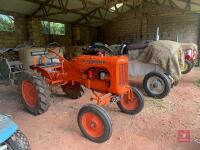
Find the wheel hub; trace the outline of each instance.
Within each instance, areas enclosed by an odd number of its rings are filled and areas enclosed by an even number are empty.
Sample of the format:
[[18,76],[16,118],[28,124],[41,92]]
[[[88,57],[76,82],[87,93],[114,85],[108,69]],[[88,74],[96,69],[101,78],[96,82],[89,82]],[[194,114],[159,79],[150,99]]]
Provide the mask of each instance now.
[[122,106],[128,110],[133,110],[138,107],[138,103],[136,95],[133,93],[132,94],[131,98],[132,99],[128,98],[128,94],[124,95],[121,100],[121,105],[124,105]]
[[102,118],[96,114],[91,112],[87,112],[83,115],[82,119],[82,123],[84,128],[90,136],[95,137],[101,137],[104,133],[105,128]]
[[156,84],[155,82],[152,86],[153,88],[157,88],[158,86],[157,82]]
[[96,124],[93,120],[90,124],[91,129],[92,128],[95,128],[96,126]]
[[160,80],[156,80],[153,84],[151,84],[152,87],[156,89],[156,88],[160,88],[162,86],[162,82],[161,84]]
[[22,92],[23,98],[25,102],[29,107],[34,108],[36,105],[38,100],[36,99],[38,99],[37,96],[37,91],[35,87],[31,81],[25,80],[22,82]]
[[147,83],[147,86],[150,91],[155,94],[159,94],[163,92],[165,87],[164,82],[161,78],[155,76],[150,78],[149,79]]

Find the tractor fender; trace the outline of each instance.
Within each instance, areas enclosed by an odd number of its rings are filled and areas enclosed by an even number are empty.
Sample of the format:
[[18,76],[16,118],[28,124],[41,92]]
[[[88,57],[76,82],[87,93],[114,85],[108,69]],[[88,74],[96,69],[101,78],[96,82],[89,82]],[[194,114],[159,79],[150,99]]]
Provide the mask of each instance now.
[[4,142],[10,138],[17,130],[18,128],[17,124],[13,121],[12,122],[11,118],[5,115],[0,115],[0,144]]

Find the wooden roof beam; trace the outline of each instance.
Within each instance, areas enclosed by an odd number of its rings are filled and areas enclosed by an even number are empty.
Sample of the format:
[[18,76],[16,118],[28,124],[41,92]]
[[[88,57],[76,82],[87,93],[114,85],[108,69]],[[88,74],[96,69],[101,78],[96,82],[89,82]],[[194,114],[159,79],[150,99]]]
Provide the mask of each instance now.
[[187,0],[186,6],[185,7],[185,11],[191,11],[191,0]]
[[[79,23],[86,18],[92,14],[97,12],[99,10],[97,9],[101,9],[100,8],[96,8],[94,9],[87,14],[80,18],[74,22],[72,23],[74,24],[78,24]],[[102,22],[107,22],[107,20],[101,17],[100,16],[100,20],[104,21]],[[99,17],[98,16],[98,18],[99,18]]]
[[[45,2],[45,6],[46,6],[59,10],[61,10],[60,14],[64,14],[68,12],[80,15],[84,17],[85,16],[95,19],[100,20],[102,20],[102,18],[95,16],[91,15],[90,13],[86,13],[80,12],[75,9],[70,9],[66,8],[63,10],[60,6],[52,5],[50,7],[50,4],[46,4]],[[37,0],[24,0],[26,1],[41,5],[44,5],[44,2]],[[41,15],[37,16],[35,17],[45,17]],[[106,21],[105,18],[104,21]],[[47,15],[48,17],[48,14]]]
[[39,5],[38,9],[37,9],[30,15],[32,16],[36,15],[41,9],[42,11],[46,8],[44,8],[46,4],[47,4],[52,0],[48,0],[40,4]]

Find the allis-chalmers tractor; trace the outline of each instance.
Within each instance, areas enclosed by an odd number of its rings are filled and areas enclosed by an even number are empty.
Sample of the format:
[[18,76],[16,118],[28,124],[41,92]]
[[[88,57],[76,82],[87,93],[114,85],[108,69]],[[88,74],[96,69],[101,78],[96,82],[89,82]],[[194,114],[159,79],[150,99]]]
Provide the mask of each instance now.
[[[31,113],[35,115],[41,114],[47,111],[51,103],[49,86],[60,86],[70,99],[71,98],[76,99],[82,96],[83,92],[82,85],[92,90],[93,95],[90,100],[96,100],[97,105],[91,104],[86,105],[81,108],[78,114],[77,120],[81,131],[85,137],[94,142],[99,143],[106,141],[110,138],[112,131],[112,124],[109,116],[105,109],[101,107],[109,104],[110,103],[116,103],[122,112],[129,114],[136,114],[140,112],[144,105],[143,96],[137,88],[132,88],[128,83],[128,58],[124,56],[105,56],[101,55],[97,56],[85,55],[78,56],[70,60],[66,60],[59,52],[61,48],[54,48],[51,43],[44,52],[33,52],[34,64],[31,68],[34,71],[24,72],[19,79],[19,89],[22,101],[26,109]],[[42,55],[43,59],[39,64],[36,64],[35,55]],[[53,61],[49,62],[46,60],[52,60],[55,56],[59,58],[59,62],[55,62]]]

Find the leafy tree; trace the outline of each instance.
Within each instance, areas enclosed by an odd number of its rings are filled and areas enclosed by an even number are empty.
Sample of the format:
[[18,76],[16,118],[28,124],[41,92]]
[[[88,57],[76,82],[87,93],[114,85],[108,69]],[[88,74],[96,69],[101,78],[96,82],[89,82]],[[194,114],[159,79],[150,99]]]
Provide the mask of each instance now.
[[0,14],[0,31],[13,32],[15,31],[15,26],[14,17],[6,15]]
[[61,35],[65,35],[65,24],[52,22],[44,21],[41,22],[42,24],[44,34],[48,34]]

